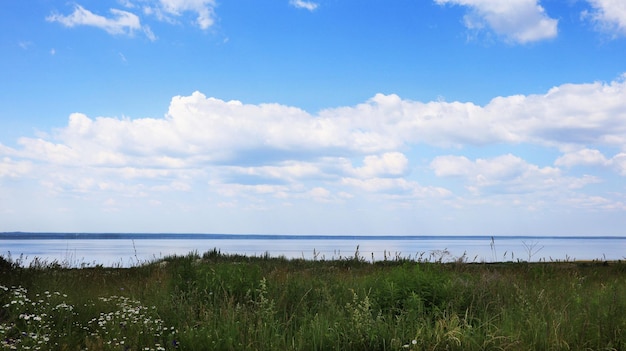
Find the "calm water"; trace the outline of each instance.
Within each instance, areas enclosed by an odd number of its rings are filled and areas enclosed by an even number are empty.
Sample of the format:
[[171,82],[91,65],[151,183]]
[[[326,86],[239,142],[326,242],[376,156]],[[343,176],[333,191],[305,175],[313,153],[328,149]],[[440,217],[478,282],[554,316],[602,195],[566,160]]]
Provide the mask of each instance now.
[[13,260],[22,256],[26,265],[36,258],[49,262],[56,261],[74,266],[101,264],[107,266],[128,266],[173,255],[184,255],[195,251],[201,254],[215,248],[226,254],[232,254],[284,256],[288,258],[323,259],[335,259],[354,257],[358,246],[359,255],[369,261],[374,260],[393,259],[397,257],[452,261],[464,255],[470,262],[562,260],[611,260],[626,259],[626,237],[495,237],[479,236],[464,237],[456,236],[425,237],[411,236],[298,236],[245,235],[103,234],[82,234],[0,233],[0,254],[4,256],[10,254]]

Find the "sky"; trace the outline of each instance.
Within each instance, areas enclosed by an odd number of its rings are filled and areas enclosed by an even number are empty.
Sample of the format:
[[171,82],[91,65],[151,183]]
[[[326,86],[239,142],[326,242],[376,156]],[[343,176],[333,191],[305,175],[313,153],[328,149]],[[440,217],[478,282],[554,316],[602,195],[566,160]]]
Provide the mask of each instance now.
[[617,0],[210,0],[2,0],[0,6],[0,231],[129,232],[391,235],[625,235],[626,221],[626,2]]

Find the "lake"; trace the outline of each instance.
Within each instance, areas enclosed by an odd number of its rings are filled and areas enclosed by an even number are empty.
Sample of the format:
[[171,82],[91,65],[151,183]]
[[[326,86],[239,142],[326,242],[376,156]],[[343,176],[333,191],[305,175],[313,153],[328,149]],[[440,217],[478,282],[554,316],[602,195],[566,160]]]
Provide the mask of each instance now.
[[185,255],[194,251],[200,254],[215,249],[224,254],[240,254],[252,256],[264,255],[323,260],[352,258],[356,254],[368,261],[391,260],[399,257],[412,259],[454,261],[462,257],[469,262],[524,261],[619,260],[626,259],[626,237],[591,237],[481,236],[392,236],[298,235],[244,235],[210,234],[54,233],[0,233],[0,255],[16,259],[22,257],[23,265],[28,265],[35,258],[49,262],[55,261],[75,267],[99,265],[128,267],[135,264],[159,259],[172,255]]

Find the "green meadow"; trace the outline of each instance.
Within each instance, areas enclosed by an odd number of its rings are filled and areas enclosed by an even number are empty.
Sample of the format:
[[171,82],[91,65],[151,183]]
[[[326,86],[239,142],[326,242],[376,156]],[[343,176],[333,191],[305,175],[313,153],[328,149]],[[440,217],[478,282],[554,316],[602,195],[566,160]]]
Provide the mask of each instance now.
[[226,255],[215,250],[201,254],[197,253],[137,264],[131,268],[93,266],[71,267],[62,263],[34,261],[24,268],[19,259],[0,258],[0,350],[626,350],[626,264],[621,262],[537,262],[476,263],[396,258],[375,262],[366,261],[357,251],[353,257],[333,260],[312,260]]

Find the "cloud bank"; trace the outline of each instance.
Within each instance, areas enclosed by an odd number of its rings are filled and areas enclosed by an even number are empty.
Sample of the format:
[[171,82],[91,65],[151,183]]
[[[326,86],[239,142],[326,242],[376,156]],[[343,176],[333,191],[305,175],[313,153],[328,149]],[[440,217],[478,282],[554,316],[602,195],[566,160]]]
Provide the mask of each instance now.
[[250,158],[247,162],[265,162],[261,155],[269,160],[289,159],[290,155],[317,157],[338,156],[347,157],[377,155],[387,152],[395,152],[410,145],[422,144],[443,148],[453,148],[501,143],[521,144],[525,143],[553,147],[563,152],[595,145],[622,148],[626,145],[626,83],[621,79],[609,83],[567,84],[556,87],[541,95],[497,97],[484,106],[466,102],[422,102],[405,100],[396,95],[377,94],[366,102],[355,106],[327,109],[313,115],[299,108],[277,104],[245,104],[239,101],[225,101],[195,92],[191,95],[173,97],[166,118],[123,119],[108,117],[91,118],[81,113],[70,114],[68,126],[56,132],[57,145],[45,140],[24,138],[20,142],[32,157],[45,151],[45,157],[62,163],[123,165],[131,160],[159,164],[171,159],[172,164],[184,165],[195,160],[212,163],[238,162]]
[[[626,83],[621,79],[607,83],[565,84],[538,95],[496,97],[484,106],[466,102],[421,102],[402,99],[398,96],[379,94],[358,105],[326,109],[314,115],[296,107],[274,104],[248,104],[208,97],[199,92],[172,98],[168,112],[163,118],[143,118],[89,117],[80,113],[70,115],[68,124],[45,137],[19,139],[17,148],[0,145],[0,180],[31,179],[48,195],[86,197],[104,194],[109,197],[143,198],[159,204],[158,193],[203,193],[216,199],[222,207],[244,202],[264,208],[270,200],[286,205],[294,201],[308,201],[338,203],[366,198],[397,206],[412,206],[422,201],[434,201],[445,206],[465,206],[476,201],[495,205],[505,197],[534,208],[543,204],[566,206],[588,206],[602,198],[603,209],[625,209],[620,196],[587,194],[586,187],[604,182],[604,172],[620,177],[626,176]],[[559,154],[547,165],[507,150],[507,144],[512,150],[517,145],[534,145]],[[501,154],[490,157],[473,158],[463,154],[465,149],[496,146],[503,150]],[[102,206],[109,206],[115,202],[105,201]]]

